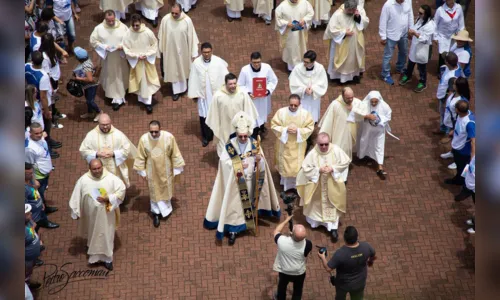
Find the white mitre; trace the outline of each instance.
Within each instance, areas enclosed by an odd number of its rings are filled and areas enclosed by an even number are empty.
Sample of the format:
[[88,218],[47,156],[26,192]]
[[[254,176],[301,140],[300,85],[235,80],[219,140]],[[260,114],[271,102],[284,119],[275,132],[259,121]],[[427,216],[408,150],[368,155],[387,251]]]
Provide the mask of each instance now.
[[253,132],[253,129],[256,122],[252,117],[243,111],[239,111],[233,118],[231,123],[236,133],[239,134],[248,133],[250,136]]

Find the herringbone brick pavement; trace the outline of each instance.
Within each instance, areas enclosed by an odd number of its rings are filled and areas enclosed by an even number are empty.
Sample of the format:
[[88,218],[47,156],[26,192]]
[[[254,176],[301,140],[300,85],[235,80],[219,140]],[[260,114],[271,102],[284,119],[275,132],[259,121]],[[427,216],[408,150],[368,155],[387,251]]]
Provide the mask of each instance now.
[[[173,214],[156,229],[152,225],[147,188],[137,175],[131,174],[132,187],[128,192],[128,199],[122,206],[122,223],[116,234],[114,261],[115,269],[103,280],[83,276],[72,278],[64,285],[71,271],[88,269],[84,245],[76,236],[77,223],[70,218],[68,201],[76,180],[88,169],[78,152],[79,145],[87,132],[95,127],[95,123],[80,120],[78,116],[86,111],[84,98],[63,97],[59,105],[60,110],[68,115],[64,129],[53,130],[55,138],[63,142],[47,192],[49,202],[61,208],[50,218],[62,225],[59,229],[41,232],[47,248],[42,257],[46,265],[34,270],[34,279],[45,282],[44,288],[37,293],[40,299],[269,299],[276,287],[277,277],[271,270],[276,251],[271,234],[278,222],[271,220],[262,221],[259,238],[248,235],[238,238],[234,247],[228,247],[226,238],[221,246],[215,244],[214,232],[203,229],[202,224],[217,169],[217,157],[214,145],[201,148],[196,104],[186,98],[173,103],[170,87],[164,86],[153,114],[148,116],[132,94],[128,96],[128,104],[115,113],[100,91],[96,102],[110,114],[114,125],[125,133],[135,144],[146,130],[149,120],[158,119],[177,139],[186,163],[184,174],[176,187]],[[347,213],[343,219],[339,234],[348,225],[355,225],[360,233],[360,239],[370,242],[377,251],[379,259],[369,271],[365,299],[439,299],[444,300],[473,299],[474,285],[474,249],[463,225],[474,209],[469,200],[455,205],[452,196],[459,188],[443,186],[442,180],[450,175],[446,162],[438,157],[445,149],[431,132],[438,127],[436,91],[436,49],[429,67],[429,87],[421,94],[412,93],[411,87],[387,86],[379,78],[383,49],[378,42],[378,20],[383,0],[371,0],[365,4],[370,23],[365,35],[367,48],[367,70],[361,83],[353,86],[356,96],[362,99],[371,90],[379,90],[393,110],[391,126],[402,141],[387,138],[385,167],[389,173],[387,181],[380,181],[375,174],[375,165],[355,164],[349,176]],[[264,61],[271,64],[279,78],[279,84],[273,96],[273,111],[286,105],[289,92],[285,62],[281,62],[275,29],[252,15],[251,1],[247,1],[241,22],[227,23],[223,1],[198,0],[198,8],[189,12],[201,41],[210,41],[214,46],[214,53],[228,61],[230,71],[238,74],[241,67],[248,62],[251,51],[261,51]],[[309,259],[303,299],[334,299],[334,291],[314,252]],[[80,21],[77,25],[77,45],[90,49],[88,42],[91,31],[104,18],[95,0],[83,8]],[[309,48],[317,51],[319,63],[328,64],[322,29],[310,31]],[[331,252],[343,243],[332,245],[326,231],[309,229],[309,238],[317,245],[327,245]],[[322,100],[322,113],[340,92],[341,87],[331,82],[327,94]],[[264,138],[263,146],[269,162],[273,163],[274,137],[270,134]],[[474,0],[466,23],[474,39]],[[75,59],[71,58],[69,64],[63,67],[63,76],[69,79]],[[423,3],[434,5],[434,1],[413,1],[414,11]],[[300,209],[295,220],[306,225]],[[274,172],[275,187],[280,189],[278,174]],[[169,12],[165,6],[161,11],[162,16]],[[59,268],[56,278],[53,264]],[[101,265],[91,270],[105,270]]]

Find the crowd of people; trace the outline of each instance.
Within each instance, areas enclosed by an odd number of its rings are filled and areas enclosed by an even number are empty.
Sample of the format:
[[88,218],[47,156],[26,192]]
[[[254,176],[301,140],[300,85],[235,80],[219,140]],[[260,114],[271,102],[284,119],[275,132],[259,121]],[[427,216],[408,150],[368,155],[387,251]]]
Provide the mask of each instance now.
[[[261,143],[270,130],[276,136],[274,169],[280,174],[281,196],[287,206],[288,218],[276,228],[274,236],[278,249],[274,270],[280,273],[276,299],[285,299],[287,283],[294,282],[294,299],[301,299],[307,257],[312,248],[304,225],[296,224],[291,227],[291,236],[282,235],[281,230],[292,220],[295,205],[302,206],[306,221],[312,229],[323,225],[330,233],[333,244],[337,242],[341,216],[346,214],[349,167],[353,160],[374,160],[377,164],[376,175],[383,181],[389,173],[384,167],[385,134],[397,139],[389,127],[393,112],[379,91],[373,90],[361,99],[356,97],[353,88],[345,87],[321,117],[321,99],[327,92],[330,81],[360,83],[365,69],[365,30],[370,24],[362,1],[346,0],[330,15],[332,1],[283,0],[278,6],[272,0],[253,0],[253,12],[269,25],[274,11],[280,51],[289,73],[289,104],[275,112],[270,121],[272,96],[278,84],[278,78],[259,52],[249,53],[249,64],[242,67],[238,76],[228,71],[228,62],[214,54],[214,46],[209,42],[199,42],[193,21],[186,13],[197,6],[197,0],[176,1],[165,16],[158,16],[162,1],[100,1],[105,18],[92,32],[89,45],[77,46],[76,31],[80,9],[76,0],[25,0],[25,210],[26,282],[32,290],[41,286],[29,279],[34,267],[44,264],[39,255],[45,250],[39,228],[54,229],[60,227],[46,216],[58,210],[48,204],[46,191],[53,168],[52,160],[61,157],[57,150],[64,145],[51,137],[51,129],[62,129],[66,116],[56,108],[58,98],[68,96],[59,65],[68,64],[68,56],[74,56],[78,62],[68,80],[86,99],[87,109],[79,118],[96,121],[98,125],[87,134],[79,149],[81,156],[89,165],[89,170],[77,181],[69,202],[72,219],[79,219],[79,234],[86,239],[90,265],[101,261],[108,270],[113,270],[113,243],[116,227],[120,221],[120,206],[130,185],[130,167],[148,183],[154,228],[173,211],[171,200],[174,193],[174,178],[183,172],[185,163],[174,136],[161,128],[160,120],[152,120],[136,147],[123,132],[113,126],[110,117],[94,101],[99,85],[115,111],[124,105],[127,93],[136,94],[147,114],[153,113],[153,98],[162,85],[155,65],[156,57],[160,58],[161,79],[172,86],[174,102],[185,95],[197,102],[202,145],[215,144],[219,158],[218,169],[203,225],[206,229],[216,229],[216,239],[220,241],[227,234],[229,245],[233,245],[239,233],[249,230],[258,232],[258,217],[281,216],[280,202]],[[456,175],[444,183],[462,186],[462,191],[454,199],[461,202],[471,196],[475,202],[475,115],[470,109],[471,93],[467,79],[471,76],[472,40],[463,22],[469,1],[461,5],[452,0],[441,1],[434,15],[429,5],[422,4],[415,19],[411,0],[389,0],[382,6],[379,24],[380,43],[384,46],[380,84],[394,85],[390,63],[396,45],[398,49],[396,68],[401,86],[409,84],[416,64],[420,78],[414,92],[421,92],[427,88],[427,68],[434,44],[438,47],[439,75],[436,95],[441,123],[435,133],[443,136],[441,144],[450,144],[451,151],[440,155],[444,159],[454,158],[448,168],[456,170]],[[328,263],[325,250],[318,254],[326,272],[336,271],[336,299],[345,299],[348,292],[353,299],[362,299],[367,275],[366,267],[373,264],[376,252],[368,243],[358,241],[358,231],[352,226],[347,226],[344,234],[345,246],[337,250]],[[325,66],[317,61],[318,53],[308,48],[308,31],[326,26],[323,38],[329,45],[329,58]],[[226,0],[228,22],[241,18],[244,0]],[[143,16],[154,27],[159,26],[158,37],[143,21]],[[475,231],[474,219],[467,220],[470,234]],[[98,64],[89,56],[90,48],[99,58]],[[128,9],[133,2],[136,13],[130,15]]]

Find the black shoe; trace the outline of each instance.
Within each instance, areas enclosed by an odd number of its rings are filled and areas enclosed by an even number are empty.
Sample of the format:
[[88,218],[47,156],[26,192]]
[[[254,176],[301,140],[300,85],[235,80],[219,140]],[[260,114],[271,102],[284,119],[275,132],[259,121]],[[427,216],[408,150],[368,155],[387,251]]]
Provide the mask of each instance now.
[[195,9],[196,8],[196,4],[192,4],[194,5],[191,5],[191,9]]
[[207,140],[203,140],[202,143],[202,147],[207,147],[209,143]]
[[380,179],[385,180],[386,178],[387,172],[382,169],[378,169],[380,170],[377,170],[376,174],[378,175]]
[[35,267],[36,265],[38,267],[43,265],[44,263],[44,261],[40,259],[36,259],[35,263]]
[[463,185],[463,182],[461,182],[457,180],[454,178],[447,178],[449,179],[445,179],[444,182],[445,184],[456,185]]
[[52,139],[49,141],[49,145],[52,147],[50,148],[57,149],[62,147],[62,143],[58,141],[52,140]]
[[462,201],[466,199],[471,196],[471,193],[468,192],[463,189],[462,190],[459,194],[454,197],[454,200],[458,202]]
[[59,210],[58,209],[57,207],[45,206],[45,213],[48,214],[53,213]]
[[335,243],[338,241],[338,231],[335,229],[331,231],[331,234],[332,242]]
[[57,228],[61,225],[52,222],[47,219],[40,221],[36,224],[38,225],[42,228],[53,229]]
[[153,217],[153,223],[154,227],[157,227],[155,228],[159,227],[160,223],[159,215],[158,214],[154,214]]
[[228,22],[233,22],[234,19],[230,17],[227,17]]
[[147,114],[151,114],[153,111],[153,109],[151,105],[147,105],[145,106],[146,108]]
[[172,97],[173,101],[178,101],[180,97],[180,94],[174,94]]
[[43,245],[41,246],[40,247],[40,251],[42,252],[47,248]]
[[39,290],[42,286],[43,285],[37,282],[30,282],[29,284],[28,282],[28,287],[32,290]]
[[359,77],[361,76],[354,76],[353,79],[353,83],[360,83],[361,78]]
[[235,232],[231,232],[230,231],[229,236],[228,244],[231,246],[235,244],[236,237],[236,233]]
[[114,111],[118,111],[119,110],[121,105],[116,103],[114,103],[113,105],[112,103],[112,108]]
[[158,25],[158,17],[156,17],[154,21],[153,19],[152,25],[155,29]]
[[111,262],[105,262],[104,264],[105,268],[109,270],[109,271],[113,271],[113,263]]
[[55,151],[51,150],[50,153],[51,158],[54,159],[59,158],[60,156],[60,154]]

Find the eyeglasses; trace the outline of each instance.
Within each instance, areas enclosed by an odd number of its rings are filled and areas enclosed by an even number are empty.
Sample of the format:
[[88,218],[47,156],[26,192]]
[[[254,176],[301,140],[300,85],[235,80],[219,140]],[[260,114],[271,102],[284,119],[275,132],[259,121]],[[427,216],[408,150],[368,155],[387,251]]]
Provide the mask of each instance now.
[[248,138],[248,135],[242,135],[238,136],[240,139],[244,139]]
[[157,134],[160,132],[158,131],[149,131],[151,135],[152,134]]
[[300,105],[291,104],[288,106],[293,107],[297,107]]
[[328,143],[320,144],[322,143],[318,144],[319,146],[324,147],[328,146],[329,144]]

